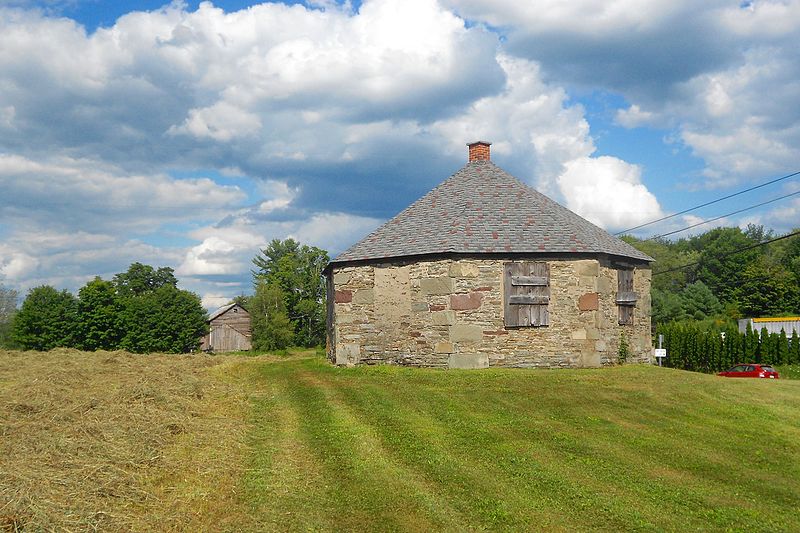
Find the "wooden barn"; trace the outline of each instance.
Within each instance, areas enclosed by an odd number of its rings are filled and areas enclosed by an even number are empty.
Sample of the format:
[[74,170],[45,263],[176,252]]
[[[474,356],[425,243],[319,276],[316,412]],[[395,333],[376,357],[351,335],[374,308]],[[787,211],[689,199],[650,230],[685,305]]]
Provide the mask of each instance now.
[[210,328],[209,333],[201,340],[201,350],[220,352],[249,350],[252,348],[251,319],[249,313],[240,305],[235,303],[221,307],[211,314],[208,320]]
[[531,188],[495,165],[490,158],[490,143],[480,141],[469,145],[469,161],[462,169],[365,238],[335,258],[326,268],[328,299],[328,357],[334,364],[347,365],[383,363],[456,368],[483,368],[491,366],[538,367],[595,367],[617,363],[621,345],[628,362],[652,360],[650,321],[651,258]]

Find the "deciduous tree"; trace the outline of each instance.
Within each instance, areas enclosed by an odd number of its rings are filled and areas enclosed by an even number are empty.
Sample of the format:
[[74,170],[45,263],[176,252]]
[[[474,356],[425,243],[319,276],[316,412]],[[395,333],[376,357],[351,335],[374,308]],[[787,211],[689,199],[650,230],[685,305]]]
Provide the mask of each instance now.
[[66,290],[58,291],[53,287],[45,285],[30,290],[14,320],[13,331],[13,338],[22,348],[43,351],[58,347],[69,347],[74,346],[75,336],[77,325],[77,299]]
[[168,284],[155,289],[125,299],[121,317],[125,332],[120,344],[122,348],[139,353],[163,352],[170,353],[187,353],[197,348],[201,337],[207,332],[206,314],[197,295]]
[[322,272],[329,260],[327,252],[318,248],[300,244],[292,239],[274,240],[252,260],[256,268],[253,272],[256,283],[260,281],[280,287],[284,297],[287,314],[291,322],[294,333],[293,343],[298,345],[312,346],[324,343],[325,335],[325,284]]
[[95,278],[79,290],[78,299],[78,314],[76,343],[79,348],[91,351],[100,349],[111,350],[117,348],[123,334],[123,325],[121,319],[122,306],[113,282]]
[[737,228],[716,228],[694,239],[693,244],[700,252],[700,262],[698,270],[698,279],[706,284],[722,302],[737,301],[737,291],[743,278],[745,269],[763,253],[762,249],[756,247],[748,250],[739,251],[758,243]]
[[745,267],[739,278],[739,282],[732,293],[742,314],[749,317],[776,316],[783,314],[791,314],[800,312],[800,289],[797,284],[796,278],[781,264],[765,256],[761,256]]
[[294,337],[294,331],[286,312],[285,296],[280,286],[261,280],[257,282],[254,296],[249,299],[249,311],[251,318],[253,348],[259,350],[278,350],[283,349],[291,345]]
[[119,296],[124,297],[137,295],[156,290],[164,286],[177,287],[177,280],[174,275],[174,269],[167,267],[162,267],[155,269],[151,266],[136,262],[131,264],[127,271],[114,276],[113,281]]
[[13,319],[17,311],[17,304],[18,294],[16,290],[7,287],[0,283],[0,347],[10,347],[13,345],[11,337]]

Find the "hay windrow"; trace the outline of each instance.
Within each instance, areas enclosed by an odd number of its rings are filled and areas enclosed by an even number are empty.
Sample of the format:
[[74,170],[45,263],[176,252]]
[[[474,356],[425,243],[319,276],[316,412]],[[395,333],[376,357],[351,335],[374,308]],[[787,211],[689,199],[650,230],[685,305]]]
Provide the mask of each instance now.
[[244,446],[246,400],[243,394],[224,379],[225,368],[233,359],[203,355],[135,355],[124,352],[83,352],[61,349],[45,353],[0,351],[0,531],[134,531],[205,530],[212,527],[208,520],[216,521],[215,530],[224,529],[226,522],[237,523],[246,518],[237,514],[236,488]]

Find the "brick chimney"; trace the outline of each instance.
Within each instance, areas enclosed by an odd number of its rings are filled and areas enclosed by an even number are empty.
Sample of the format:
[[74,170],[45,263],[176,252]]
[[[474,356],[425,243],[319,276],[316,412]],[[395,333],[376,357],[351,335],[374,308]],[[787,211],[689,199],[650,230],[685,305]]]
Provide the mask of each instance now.
[[477,141],[472,143],[468,143],[467,145],[469,148],[469,162],[478,161],[490,161],[490,147],[491,143],[484,141]]

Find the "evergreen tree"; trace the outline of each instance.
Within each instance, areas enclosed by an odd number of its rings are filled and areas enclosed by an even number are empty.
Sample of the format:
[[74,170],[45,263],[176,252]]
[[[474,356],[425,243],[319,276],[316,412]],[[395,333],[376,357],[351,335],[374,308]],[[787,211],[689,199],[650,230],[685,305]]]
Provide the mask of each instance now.
[[791,341],[791,348],[789,360],[789,364],[800,364],[800,338],[798,338],[798,333],[796,329],[794,329],[792,334]]
[[680,295],[673,292],[655,288],[651,290],[652,302],[652,312],[651,319],[654,324],[666,324],[673,321],[682,320],[687,318],[684,312],[683,303]]
[[722,312],[723,307],[718,299],[702,281],[698,281],[685,287],[681,293],[680,300],[684,316],[699,320],[718,315]]
[[789,345],[785,330],[782,328],[777,340],[776,352],[775,359],[775,364],[784,365],[789,363]]
[[766,327],[762,327],[762,328],[758,337],[759,341],[755,359],[755,363],[761,364],[767,354],[768,356],[770,345],[770,336]]
[[759,335],[752,327],[751,323],[749,321],[746,328],[745,349],[742,355],[742,363],[755,360],[759,349]]

